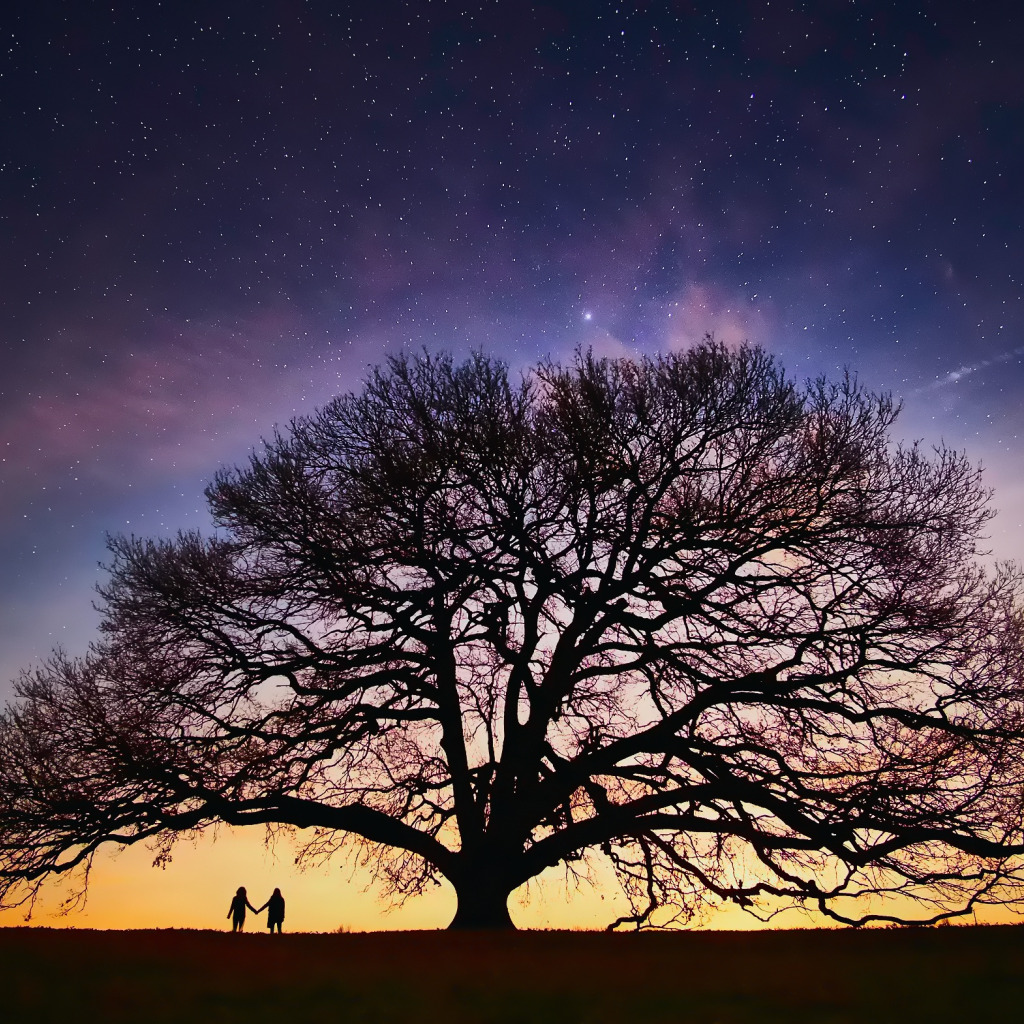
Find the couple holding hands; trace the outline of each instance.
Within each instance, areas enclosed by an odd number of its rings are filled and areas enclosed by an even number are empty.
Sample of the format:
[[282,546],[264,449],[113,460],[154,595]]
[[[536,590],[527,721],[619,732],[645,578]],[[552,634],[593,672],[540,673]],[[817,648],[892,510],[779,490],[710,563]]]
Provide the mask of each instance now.
[[232,919],[232,932],[243,930],[247,908],[255,913],[261,913],[264,909],[268,910],[267,927],[272,934],[276,928],[280,934],[285,914],[285,902],[279,888],[275,888],[273,893],[265,904],[257,910],[248,901],[245,887],[239,887],[230,905],[228,917]]

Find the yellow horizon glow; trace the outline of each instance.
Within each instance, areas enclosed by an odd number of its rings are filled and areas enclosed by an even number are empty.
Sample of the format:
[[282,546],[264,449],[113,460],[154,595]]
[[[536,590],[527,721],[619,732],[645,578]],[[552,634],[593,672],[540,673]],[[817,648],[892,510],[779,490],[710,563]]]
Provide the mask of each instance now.
[[[175,849],[173,859],[165,868],[153,867],[153,853],[141,846],[102,851],[96,858],[85,908],[59,913],[66,887],[60,880],[49,884],[28,923],[23,907],[0,911],[0,927],[24,926],[113,930],[148,929],[231,929],[226,914],[232,897],[239,886],[245,886],[252,905],[262,907],[275,887],[281,889],[287,905],[285,932],[315,932],[444,929],[455,913],[455,894],[446,884],[389,911],[376,892],[369,872],[339,858],[327,865],[299,870],[294,864],[294,848],[286,840],[268,848],[262,828],[224,828],[193,843],[182,841]],[[601,930],[627,909],[624,898],[611,883],[574,891],[556,868],[512,895],[509,907],[514,923],[524,929]],[[835,927],[833,923],[809,914],[793,913],[764,925],[734,906],[720,908],[692,928],[703,930],[754,930],[762,928]],[[975,923],[1017,923],[1020,918],[1004,906],[978,911]],[[266,929],[266,916],[247,915],[246,931],[257,932]]]
[[[379,897],[369,872],[339,858],[327,865],[298,869],[294,864],[294,848],[286,840],[268,848],[262,828],[220,828],[216,834],[176,845],[172,860],[165,868],[153,867],[153,853],[141,846],[101,851],[94,864],[85,908],[60,912],[67,885],[58,879],[49,884],[27,923],[24,909],[0,910],[0,927],[31,925],[36,927],[116,929],[229,929],[228,906],[238,886],[245,886],[251,904],[261,907],[275,887],[281,889],[286,901],[285,931],[312,932],[445,929],[455,913],[455,893],[446,883],[391,910]],[[628,909],[624,897],[606,885],[597,890],[567,888],[560,872],[554,870],[513,894],[509,905],[514,922],[521,928],[600,930]],[[741,912],[722,910],[720,927],[751,928],[758,923]],[[259,931],[266,927],[265,915],[247,915],[246,931]]]

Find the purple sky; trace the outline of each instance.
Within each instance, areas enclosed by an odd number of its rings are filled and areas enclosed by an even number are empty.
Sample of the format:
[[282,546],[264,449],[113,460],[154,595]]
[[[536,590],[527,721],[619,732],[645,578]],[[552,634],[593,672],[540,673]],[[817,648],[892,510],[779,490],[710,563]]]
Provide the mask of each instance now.
[[17,670],[59,643],[83,651],[97,622],[90,602],[107,531],[151,535],[207,525],[201,491],[219,466],[239,461],[259,438],[339,392],[357,388],[366,369],[401,347],[490,351],[519,367],[590,344],[607,353],[654,352],[698,340],[705,332],[762,343],[800,377],[852,367],[869,384],[904,398],[903,435],[950,443],[986,464],[1000,510],[991,545],[1003,557],[1023,555],[1024,309],[1024,74],[1024,17],[1002,3],[566,3],[250,3],[92,5],[43,1],[4,15],[0,110],[0,696]]

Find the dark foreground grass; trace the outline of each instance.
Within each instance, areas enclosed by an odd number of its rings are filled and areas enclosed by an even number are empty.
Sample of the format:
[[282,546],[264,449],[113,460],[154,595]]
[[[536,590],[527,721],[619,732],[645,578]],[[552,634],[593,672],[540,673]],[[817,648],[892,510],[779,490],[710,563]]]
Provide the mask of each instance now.
[[1024,1008],[1024,926],[880,931],[812,931],[615,935],[555,932],[497,934],[426,932],[278,936],[187,931],[106,932],[78,930],[0,929],[0,1019],[7,1021],[251,1022],[480,1022],[484,1024],[573,1024],[587,1022],[787,1022],[1003,1022],[1020,1019]]

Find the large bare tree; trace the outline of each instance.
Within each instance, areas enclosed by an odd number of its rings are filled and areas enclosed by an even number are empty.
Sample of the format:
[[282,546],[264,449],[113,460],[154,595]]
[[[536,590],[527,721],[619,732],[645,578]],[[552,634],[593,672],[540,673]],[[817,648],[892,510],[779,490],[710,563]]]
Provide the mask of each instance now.
[[1023,584],[1013,565],[986,572],[977,563],[989,494],[960,453],[893,444],[894,405],[848,379],[797,386],[758,348],[729,349],[710,341],[685,353],[635,361],[578,357],[572,366],[544,364],[517,381],[494,359],[398,358],[373,374],[361,393],[341,398],[267,442],[246,467],[221,473],[207,491],[217,533],[166,540],[113,539],[101,640],[82,660],[60,656],[24,677],[0,727],[0,891],[7,903],[30,900],[47,877],[84,872],[100,844],[151,841],[158,851],[217,822],[292,828],[306,856],[327,857],[355,843],[398,899],[444,877],[458,894],[454,926],[509,927],[508,894],[556,864],[582,879],[601,856],[612,864],[633,911],[615,924],[683,919],[710,903],[729,900],[762,915],[796,904],[842,921],[942,919],[986,902],[1021,900]]

